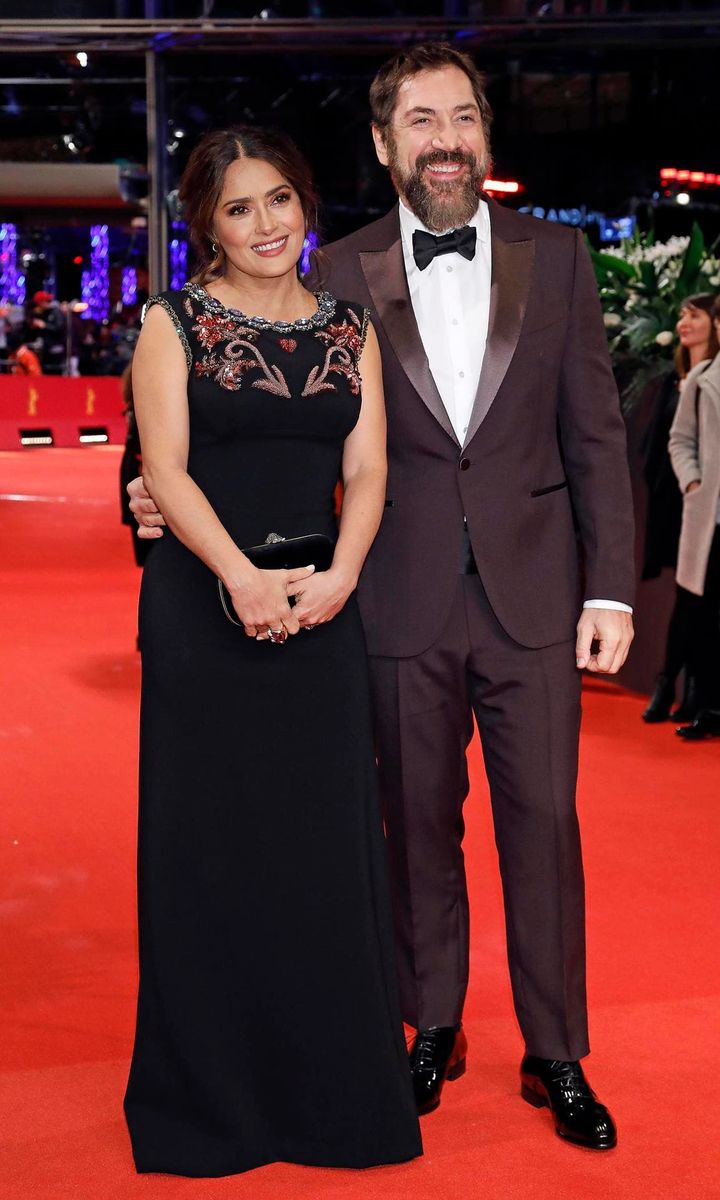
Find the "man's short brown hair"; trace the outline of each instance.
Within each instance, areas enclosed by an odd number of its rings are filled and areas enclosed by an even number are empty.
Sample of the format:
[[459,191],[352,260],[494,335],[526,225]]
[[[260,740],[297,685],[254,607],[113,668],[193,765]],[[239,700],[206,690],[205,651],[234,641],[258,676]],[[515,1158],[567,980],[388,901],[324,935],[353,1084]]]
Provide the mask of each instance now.
[[451,66],[456,67],[465,73],[470,81],[479,112],[487,144],[493,115],[485,93],[485,77],[478,69],[469,55],[457,49],[448,42],[430,42],[409,47],[400,51],[380,68],[372,82],[369,95],[373,123],[384,136],[390,128],[400,87],[405,80],[425,70],[438,70]]

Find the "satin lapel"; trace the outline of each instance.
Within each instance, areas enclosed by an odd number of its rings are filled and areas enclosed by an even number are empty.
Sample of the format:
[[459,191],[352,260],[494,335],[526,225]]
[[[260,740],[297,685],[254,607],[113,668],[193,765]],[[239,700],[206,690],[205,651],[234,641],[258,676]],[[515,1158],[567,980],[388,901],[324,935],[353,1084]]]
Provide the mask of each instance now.
[[361,266],[380,322],[409,380],[429,410],[453,441],[458,441],[430,370],[426,354],[420,336],[410,297],[403,259],[400,236],[385,250],[360,253]]
[[471,441],[485,418],[496,396],[517,346],[528,300],[534,263],[535,243],[533,238],[520,241],[506,241],[492,233],[492,276],[487,345],[465,444]]

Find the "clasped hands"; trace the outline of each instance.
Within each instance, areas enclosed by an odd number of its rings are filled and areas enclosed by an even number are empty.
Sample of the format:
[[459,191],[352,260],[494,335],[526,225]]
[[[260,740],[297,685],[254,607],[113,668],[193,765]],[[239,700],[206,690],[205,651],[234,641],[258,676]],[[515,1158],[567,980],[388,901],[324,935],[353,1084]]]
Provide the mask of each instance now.
[[[285,629],[288,635],[296,635],[302,628],[311,629],[332,619],[343,606],[357,583],[335,568],[314,574],[314,565],[293,570],[265,570],[252,567],[240,587],[229,589],[234,608],[247,636],[268,641],[270,631]],[[139,476],[127,486],[131,509],[139,526],[138,535],[143,540],[162,538],[165,521]],[[291,607],[289,597],[295,597],[296,604]]]
[[[285,628],[289,634],[295,634],[302,628],[312,627],[331,620],[343,606],[356,583],[334,568],[314,575],[310,568],[293,571],[265,571],[254,568],[253,586],[231,593],[233,604],[248,636],[266,638],[268,629]],[[578,668],[601,674],[614,674],[622,667],[634,635],[632,617],[629,613],[612,609],[586,608],[582,612],[577,628],[576,659]],[[160,538],[165,521],[144,486],[142,478],[137,478],[128,485],[130,508],[138,522],[140,539]],[[296,604],[291,608],[288,596],[296,596]],[[594,640],[598,643],[598,652],[591,652]]]
[[[345,579],[341,571],[332,567],[327,571],[314,574],[315,568],[311,566],[290,570],[269,570],[253,568],[249,580],[230,592],[234,608],[248,636],[267,641],[270,632],[285,629],[290,636],[303,629],[310,630],[331,620],[345,604],[354,586],[352,581]],[[296,603],[292,608],[288,600],[295,596]]]

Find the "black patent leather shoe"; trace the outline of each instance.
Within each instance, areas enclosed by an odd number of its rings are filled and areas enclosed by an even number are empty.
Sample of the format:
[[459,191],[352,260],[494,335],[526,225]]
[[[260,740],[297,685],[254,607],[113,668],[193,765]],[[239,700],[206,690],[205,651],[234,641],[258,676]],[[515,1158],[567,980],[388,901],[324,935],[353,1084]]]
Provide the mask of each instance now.
[[674,681],[670,680],[667,675],[659,674],[657,678],[655,689],[648,705],[642,714],[642,719],[647,723],[659,723],[669,719],[672,705],[674,701],[675,690]]
[[600,1103],[589,1085],[579,1062],[555,1061],[527,1055],[521,1065],[521,1096],[536,1108],[550,1107],[558,1137],[577,1145],[596,1150],[610,1150],[617,1144],[617,1132],[613,1119],[605,1106]]
[[423,1116],[439,1106],[442,1089],[446,1080],[455,1080],[464,1074],[466,1069],[467,1039],[461,1027],[436,1027],[419,1031],[410,1054],[410,1064],[418,1113]]
[[707,710],[700,713],[691,724],[676,729],[676,734],[689,741],[703,740],[707,737],[720,737],[720,713]]

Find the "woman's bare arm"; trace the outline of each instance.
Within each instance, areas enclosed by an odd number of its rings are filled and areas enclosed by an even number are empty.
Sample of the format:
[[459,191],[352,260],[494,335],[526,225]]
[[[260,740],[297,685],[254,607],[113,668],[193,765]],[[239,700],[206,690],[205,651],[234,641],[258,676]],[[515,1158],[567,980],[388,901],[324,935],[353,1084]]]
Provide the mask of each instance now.
[[344,444],[342,467],[344,491],[339,536],[330,570],[316,575],[304,587],[295,609],[302,625],[315,625],[331,619],[341,609],[356,586],[365,558],[378,530],[384,509],[387,470],[386,447],[386,424],[380,352],[374,329],[369,325],[365,345],[359,365],[362,382],[362,405],[359,420]]
[[387,432],[380,351],[374,328],[369,324],[359,367],[362,380],[362,406],[359,420],[345,442],[342,461],[343,497],[339,536],[332,568],[346,574],[355,586],[369,549],[377,533],[384,510],[387,470],[386,438]]
[[204,494],[187,472],[189,441],[189,414],[187,396],[187,370],[180,342],[167,314],[158,306],[148,312],[137,345],[133,362],[133,394],[143,459],[143,477],[146,488],[172,532],[224,582],[248,634],[253,637],[260,625],[284,624],[289,632],[297,632],[298,624],[287,602],[287,594],[293,594],[295,578],[305,579],[310,572],[270,572],[257,570],[242,553],[227,532]]

